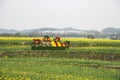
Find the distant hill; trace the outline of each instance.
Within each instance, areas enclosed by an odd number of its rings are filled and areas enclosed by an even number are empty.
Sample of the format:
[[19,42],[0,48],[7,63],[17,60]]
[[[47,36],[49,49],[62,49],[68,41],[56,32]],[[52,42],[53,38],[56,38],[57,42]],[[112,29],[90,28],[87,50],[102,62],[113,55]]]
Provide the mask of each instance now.
[[40,29],[36,29],[24,30],[19,33],[58,33],[56,34],[60,33],[58,34],[69,33],[77,33],[75,34],[82,33],[86,33],[88,31],[82,30],[81,30],[73,28],[61,28],[63,29],[55,28],[38,28]]
[[20,32],[27,33],[35,32],[44,31],[55,31],[59,29],[56,28],[36,28],[38,29],[34,29],[24,30]]
[[[13,34],[18,32],[21,33],[46,33],[46,32],[50,33],[48,32],[53,33],[89,33],[98,32],[100,31],[90,30],[82,30],[69,27],[70,28],[60,28],[62,29],[56,28],[45,28],[31,29],[27,30],[19,31],[12,29],[0,29],[0,35],[2,33],[6,33]],[[115,28],[109,27],[104,29],[100,32],[107,33],[120,33],[120,28]]]
[[12,29],[0,29],[0,35],[2,33],[6,33],[13,34],[19,31]]
[[[69,27],[70,28],[44,28],[32,29],[20,31],[15,30],[1,29],[0,30],[1,30],[0,33],[1,34],[3,34],[1,36],[7,35],[6,36],[9,34],[13,34],[12,36],[29,36],[34,37],[48,35],[49,36],[53,36],[53,37],[57,35],[65,37],[81,37],[86,35],[87,33],[87,31],[83,30],[81,30]],[[6,34],[7,32],[8,34]]]
[[66,28],[43,28],[31,29],[27,30],[19,31],[12,29],[0,29],[0,36],[9,36],[7,35],[12,36],[24,36],[35,37],[47,35],[49,36],[53,36],[53,37],[57,35],[61,36],[62,37],[88,37],[86,36],[91,35],[97,38],[110,38],[112,35],[112,37],[116,36],[120,36],[120,28],[114,28],[110,27],[106,28],[101,31],[93,30],[82,30],[70,27],[68,29],[68,27]]
[[112,34],[116,33],[120,33],[120,28],[115,28],[110,27],[103,29],[102,32],[107,33],[111,33]]

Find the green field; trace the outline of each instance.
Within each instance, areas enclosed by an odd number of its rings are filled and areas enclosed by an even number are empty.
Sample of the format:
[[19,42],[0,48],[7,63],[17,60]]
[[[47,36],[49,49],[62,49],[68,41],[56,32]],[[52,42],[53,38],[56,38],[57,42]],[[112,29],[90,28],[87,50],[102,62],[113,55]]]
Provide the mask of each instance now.
[[0,37],[0,80],[120,80],[120,40],[99,39],[95,39],[75,38],[62,38],[63,41],[68,40],[70,40],[72,45],[69,49],[63,50],[31,50],[31,43],[33,38],[21,37]]
[[119,80],[120,78],[120,70],[118,70],[116,66],[120,66],[120,63],[118,62],[101,61],[97,60],[93,60],[75,59],[70,59],[62,58],[64,59],[50,58],[1,58],[0,61],[0,76],[1,80],[7,79],[14,80],[12,79],[33,80]]

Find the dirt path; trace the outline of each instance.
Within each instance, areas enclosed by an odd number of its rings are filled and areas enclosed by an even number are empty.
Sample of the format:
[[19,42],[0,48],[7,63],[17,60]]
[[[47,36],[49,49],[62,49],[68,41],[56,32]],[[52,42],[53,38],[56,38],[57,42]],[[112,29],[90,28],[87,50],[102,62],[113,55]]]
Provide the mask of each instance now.
[[120,66],[116,66],[104,65],[95,65],[91,64],[87,65],[89,64],[86,65],[82,64],[84,65],[79,65],[82,66],[91,67],[96,68],[100,68],[113,69],[119,69],[120,71]]

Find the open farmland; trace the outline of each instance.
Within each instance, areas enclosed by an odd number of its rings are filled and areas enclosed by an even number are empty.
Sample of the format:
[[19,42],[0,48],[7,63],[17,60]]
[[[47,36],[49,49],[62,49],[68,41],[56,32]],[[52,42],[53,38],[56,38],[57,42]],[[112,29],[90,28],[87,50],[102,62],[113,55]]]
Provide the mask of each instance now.
[[[112,52],[117,53],[119,52],[120,42],[120,40],[116,40],[102,39],[94,39],[80,38],[63,38],[60,40],[64,41],[67,40],[71,41],[71,43],[72,45],[70,50],[74,49],[78,49],[83,48],[83,49],[87,48],[85,49],[90,49],[94,51],[96,48],[96,50],[101,48],[102,49],[107,50],[107,48],[109,48],[113,50],[116,50]],[[0,50],[31,50],[31,46],[32,40],[34,38],[30,37],[32,38],[26,37],[0,37]],[[109,53],[109,50],[108,51]]]
[[31,43],[33,38],[25,37],[0,37],[0,80],[120,80],[120,40],[99,39],[95,39],[77,38],[64,38],[60,39],[63,41],[67,40],[71,41],[72,46],[68,49],[64,50],[38,50],[31,50]]
[[115,69],[107,68],[107,66],[120,66],[120,63],[118,62],[101,61],[97,60],[93,60],[75,59],[69,59],[63,58],[65,59],[49,58],[1,58],[0,61],[0,79],[3,80],[119,80],[120,78],[119,73],[120,75],[120,71],[119,69]]

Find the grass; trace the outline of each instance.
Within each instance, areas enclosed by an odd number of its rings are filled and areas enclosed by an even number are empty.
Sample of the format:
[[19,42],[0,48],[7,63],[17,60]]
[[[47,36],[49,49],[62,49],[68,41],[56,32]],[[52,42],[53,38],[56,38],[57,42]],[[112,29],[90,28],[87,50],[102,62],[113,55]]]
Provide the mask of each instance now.
[[[119,80],[120,78],[119,73],[120,75],[120,70],[112,69],[105,69],[104,67],[100,67],[96,68],[86,66],[91,64],[94,65],[99,65],[103,66],[106,65],[113,66],[120,65],[120,63],[118,62],[101,61],[97,60],[93,61],[94,60],[75,59],[69,59],[65,58],[61,59],[51,58],[1,58],[0,61],[0,78],[3,79],[7,78],[7,80],[10,79],[12,79],[11,80],[15,78],[15,79],[19,78],[27,80]],[[84,63],[84,67],[83,65]]]
[[[64,50],[67,52],[75,52],[88,53],[104,53],[102,54],[107,53],[115,53],[116,55],[116,53],[120,54],[120,48],[118,47],[108,47],[110,48],[106,47],[69,47],[71,48]],[[4,50],[2,51],[9,50],[31,50],[31,45],[12,45],[8,46],[0,46],[0,50]]]
[[55,50],[47,51],[41,51],[43,50],[39,51],[40,50],[36,51],[32,51],[31,48],[32,39],[34,38],[31,37],[0,37],[0,57],[33,57],[31,56],[38,57],[49,57],[58,58],[59,57],[64,58],[62,57],[69,58],[77,58],[88,59],[92,59],[109,60],[120,61],[120,40],[116,40],[102,39],[95,39],[79,38],[61,38],[62,41],[69,40],[71,41],[71,45],[72,45],[70,48],[63,51],[64,50],[60,51]]
[[0,37],[0,80],[120,80],[120,54],[120,40],[99,39],[95,39],[77,38],[61,38],[62,41],[68,40],[71,41],[72,46],[68,49],[59,51],[60,50],[31,50],[32,37]]
[[[100,53],[120,53],[120,40],[116,40],[102,39],[94,39],[78,38],[61,38],[62,41],[69,40],[70,40],[72,45],[70,49],[66,51],[70,52],[69,51],[83,52],[84,53],[93,52],[97,53],[95,52]],[[32,40],[34,38],[30,37],[0,37],[0,45],[1,43],[0,48],[0,50],[31,50],[31,46]]]
[[70,51],[78,52],[87,53],[104,53],[102,54],[107,53],[120,53],[120,48],[118,47],[71,47],[68,51],[67,49],[68,53]]

